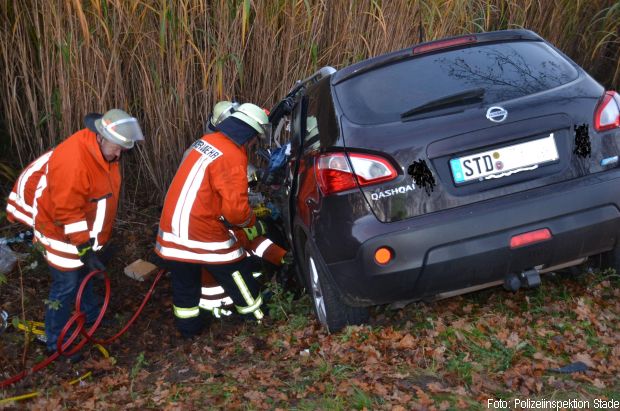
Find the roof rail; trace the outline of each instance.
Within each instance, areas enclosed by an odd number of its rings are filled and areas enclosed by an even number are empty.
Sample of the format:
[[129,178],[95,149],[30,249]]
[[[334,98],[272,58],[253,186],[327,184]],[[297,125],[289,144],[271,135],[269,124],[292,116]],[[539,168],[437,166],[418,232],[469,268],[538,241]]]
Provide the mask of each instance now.
[[300,91],[308,86],[316,83],[322,79],[335,73],[337,70],[330,66],[325,66],[320,69],[304,80],[298,80],[290,90],[286,97],[279,102],[272,109],[269,115],[269,119],[271,123],[278,123],[283,116],[290,114],[296,102],[296,100],[299,96],[298,94]]
[[320,80],[336,72],[336,69],[330,66],[324,66],[310,76],[303,80],[298,80],[292,88],[289,93],[289,95],[295,94],[301,87],[306,87],[309,85],[314,84]]

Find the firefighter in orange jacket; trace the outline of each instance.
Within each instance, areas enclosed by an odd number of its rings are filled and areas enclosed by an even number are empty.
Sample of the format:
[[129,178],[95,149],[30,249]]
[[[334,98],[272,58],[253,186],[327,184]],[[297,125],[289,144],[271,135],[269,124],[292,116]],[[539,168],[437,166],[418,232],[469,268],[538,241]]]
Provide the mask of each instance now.
[[[116,213],[121,181],[118,161],[123,150],[131,149],[136,141],[143,140],[143,135],[137,120],[121,110],[113,109],[103,115],[91,114],[85,117],[86,128],[72,135],[55,148],[49,157],[45,173],[39,180],[34,199],[34,239],[45,247],[45,256],[51,272],[52,280],[45,317],[45,327],[48,351],[55,351],[59,334],[69,318],[81,280],[91,271],[106,269],[95,253],[109,240]],[[82,297],[82,309],[86,316],[86,323],[94,322],[100,310],[90,282]]]
[[[253,229],[245,229],[237,228],[233,230],[233,234],[247,252],[248,257],[261,259],[277,267],[290,264],[293,261],[292,254],[273,242],[264,235],[267,233],[267,226],[262,221],[258,220]],[[201,309],[209,311],[214,317],[220,318],[233,314],[230,309],[233,304],[232,299],[225,293],[223,289],[211,274],[207,270],[203,268],[202,273],[202,280],[201,297],[199,305]],[[248,185],[251,187],[257,183],[259,179],[256,167],[249,164],[247,170]],[[262,274],[262,271],[254,271],[253,276],[258,279]]]
[[268,117],[261,108],[253,104],[246,103],[241,105],[227,118],[217,125],[218,132],[206,134],[192,145],[190,153],[184,158],[168,190],[161,215],[156,247],[156,253],[168,262],[168,267],[172,273],[173,305],[176,326],[184,337],[191,337],[201,332],[205,322],[200,317],[201,271],[202,265],[211,273],[233,301],[238,312],[260,321],[264,315],[259,285],[252,275],[252,264],[238,240],[230,233],[226,224],[242,228],[251,228],[256,220],[248,200],[247,164],[246,147],[259,135],[263,135],[268,125]]

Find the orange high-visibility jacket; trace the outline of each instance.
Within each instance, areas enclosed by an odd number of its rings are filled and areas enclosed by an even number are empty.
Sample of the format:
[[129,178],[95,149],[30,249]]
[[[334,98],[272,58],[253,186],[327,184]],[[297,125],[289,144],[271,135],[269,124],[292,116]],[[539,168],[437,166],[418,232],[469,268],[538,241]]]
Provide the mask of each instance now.
[[265,236],[259,236],[250,241],[242,229],[234,229],[233,232],[243,248],[252,254],[274,265],[278,266],[282,265],[282,259],[286,253],[286,250],[274,243],[268,238]]
[[161,215],[156,247],[156,252],[161,258],[188,262],[217,264],[233,262],[245,258],[246,253],[237,240],[228,230],[221,219],[222,217],[230,224],[240,227],[253,226],[255,218],[248,201],[247,158],[244,148],[239,146],[220,131],[204,135],[191,146],[191,150],[183,160],[168,190]]
[[41,178],[46,172],[48,160],[53,151],[48,151],[28,165],[22,172],[16,181],[7,201],[6,211],[8,220],[12,222],[20,222],[30,227],[33,227],[33,217],[35,213],[35,200],[37,187]]
[[56,147],[49,159],[46,173],[41,179],[39,186],[42,191],[37,201],[34,229],[35,239],[45,246],[47,262],[60,270],[69,271],[82,266],[76,246],[94,239],[93,249],[98,250],[109,240],[117,209],[121,180],[118,162],[109,162],[105,160],[96,139],[96,134],[86,128],[74,134]]

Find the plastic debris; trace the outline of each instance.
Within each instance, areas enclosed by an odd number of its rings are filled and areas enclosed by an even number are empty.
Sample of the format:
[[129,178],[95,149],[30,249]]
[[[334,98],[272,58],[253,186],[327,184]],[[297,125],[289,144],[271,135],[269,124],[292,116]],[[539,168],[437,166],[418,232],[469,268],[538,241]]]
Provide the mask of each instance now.
[[274,173],[281,169],[286,165],[287,157],[290,156],[290,142],[283,146],[273,151],[269,160],[269,164],[268,171],[270,173]]
[[0,245],[12,244],[16,243],[20,243],[28,241],[31,241],[33,237],[33,233],[30,231],[25,231],[18,233],[15,237],[9,238],[0,238]]
[[282,214],[279,207],[274,204],[270,202],[266,204],[266,206],[270,211],[271,218],[274,220],[278,220],[282,215]]
[[550,368],[549,371],[560,373],[567,374],[578,372],[584,372],[588,370],[588,366],[584,363],[580,361],[579,361],[572,363],[563,367],[555,368]]
[[0,334],[4,332],[7,329],[9,324],[8,319],[9,316],[7,312],[3,310],[0,310]]
[[9,246],[5,244],[0,244],[0,274],[8,273],[13,269],[17,261],[17,256]]

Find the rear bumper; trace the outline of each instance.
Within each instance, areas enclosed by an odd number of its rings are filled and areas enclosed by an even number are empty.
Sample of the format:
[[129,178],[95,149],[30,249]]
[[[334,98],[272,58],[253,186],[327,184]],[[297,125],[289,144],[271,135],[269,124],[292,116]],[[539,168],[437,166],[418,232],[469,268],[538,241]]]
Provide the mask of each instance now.
[[[367,305],[387,303],[404,300],[428,298],[439,294],[500,280],[510,273],[516,273],[536,267],[545,268],[612,249],[620,236],[620,169],[574,181],[554,185],[395,223],[385,224],[374,221],[363,222],[372,226],[359,231],[376,233],[362,242],[354,259],[328,264],[330,273],[346,301],[353,305]],[[554,236],[549,240],[515,249],[509,247],[511,236],[547,227]],[[384,267],[374,263],[374,251],[383,245],[394,250],[394,259]],[[320,250],[322,245],[319,239],[317,245]]]

